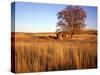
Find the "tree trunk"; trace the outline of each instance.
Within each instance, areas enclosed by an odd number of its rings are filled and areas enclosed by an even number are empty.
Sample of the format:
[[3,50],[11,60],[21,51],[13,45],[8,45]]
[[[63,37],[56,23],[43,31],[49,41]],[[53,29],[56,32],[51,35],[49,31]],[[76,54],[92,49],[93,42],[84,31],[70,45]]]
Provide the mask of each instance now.
[[71,39],[73,35],[73,30],[71,33]]

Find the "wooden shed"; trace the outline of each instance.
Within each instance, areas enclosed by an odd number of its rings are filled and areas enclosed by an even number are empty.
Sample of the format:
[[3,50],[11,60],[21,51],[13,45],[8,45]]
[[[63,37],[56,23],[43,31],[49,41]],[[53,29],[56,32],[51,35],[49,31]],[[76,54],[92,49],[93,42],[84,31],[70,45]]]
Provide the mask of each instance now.
[[62,40],[66,38],[66,33],[62,31],[63,32],[59,32],[56,34],[57,38],[58,39]]

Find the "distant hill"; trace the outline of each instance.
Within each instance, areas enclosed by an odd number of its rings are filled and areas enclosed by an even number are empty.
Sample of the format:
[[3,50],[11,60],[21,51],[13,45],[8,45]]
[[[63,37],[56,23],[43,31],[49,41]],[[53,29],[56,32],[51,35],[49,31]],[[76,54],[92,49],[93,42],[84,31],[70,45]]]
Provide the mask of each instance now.
[[[34,33],[21,32],[11,32],[11,34],[14,34],[21,35],[19,34],[23,35],[21,34],[25,35],[23,34],[27,35],[25,34],[36,36],[56,36],[56,32],[42,32],[36,33],[32,32]],[[97,34],[97,30],[88,29],[84,29],[81,31],[73,34],[95,34],[96,35]]]
[[97,34],[97,30],[89,29],[85,29],[81,32],[83,33],[88,34]]

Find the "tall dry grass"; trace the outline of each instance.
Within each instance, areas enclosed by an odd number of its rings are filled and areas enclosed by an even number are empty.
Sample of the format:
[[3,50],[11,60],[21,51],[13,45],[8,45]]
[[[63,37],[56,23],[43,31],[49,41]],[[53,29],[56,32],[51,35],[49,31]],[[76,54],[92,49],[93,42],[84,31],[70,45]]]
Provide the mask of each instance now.
[[[80,40],[76,41],[78,40],[61,41],[47,41],[37,42],[31,41],[32,39],[30,41],[26,41],[20,40],[22,41],[16,41],[15,44],[15,72],[19,73],[22,72],[34,72],[49,71],[64,70],[79,69],[83,69],[96,68],[97,66],[97,45],[96,41],[88,41]],[[27,38],[26,40],[28,40]]]

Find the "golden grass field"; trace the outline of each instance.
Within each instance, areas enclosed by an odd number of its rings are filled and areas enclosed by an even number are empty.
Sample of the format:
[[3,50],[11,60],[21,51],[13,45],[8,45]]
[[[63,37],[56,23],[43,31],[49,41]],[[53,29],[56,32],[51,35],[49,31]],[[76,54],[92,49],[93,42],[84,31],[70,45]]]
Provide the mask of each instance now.
[[[67,38],[64,40],[54,39],[47,36],[55,36],[55,33],[41,34],[43,33],[38,34],[34,33],[15,33],[15,37],[13,32],[10,36],[15,38],[15,40],[16,41],[12,40],[12,47],[11,47],[14,52],[15,49],[15,59],[13,58],[15,60],[15,64],[11,64],[14,66],[15,66],[15,71],[16,73],[31,72],[38,72],[49,71],[66,70],[82,69],[86,69],[97,68],[97,34],[82,34],[78,35],[76,34],[72,37],[74,38]],[[14,62],[13,60],[12,62]]]

